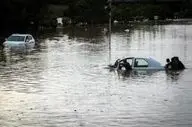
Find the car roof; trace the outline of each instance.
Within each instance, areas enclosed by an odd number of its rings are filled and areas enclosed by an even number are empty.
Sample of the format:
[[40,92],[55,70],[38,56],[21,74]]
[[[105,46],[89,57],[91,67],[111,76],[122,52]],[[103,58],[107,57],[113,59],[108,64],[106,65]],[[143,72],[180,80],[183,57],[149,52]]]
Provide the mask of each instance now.
[[145,59],[148,63],[150,67],[157,67],[162,66],[161,63],[154,59],[150,57],[149,58],[143,57],[128,57],[121,60],[122,61],[125,59]]
[[29,34],[13,34],[10,36],[32,36]]

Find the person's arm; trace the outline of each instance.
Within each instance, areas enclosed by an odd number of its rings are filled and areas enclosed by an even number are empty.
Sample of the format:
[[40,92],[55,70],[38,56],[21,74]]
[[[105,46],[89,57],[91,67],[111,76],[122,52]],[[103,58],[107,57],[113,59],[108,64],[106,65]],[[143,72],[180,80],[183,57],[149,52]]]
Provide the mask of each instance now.
[[185,67],[183,63],[181,61],[181,66],[184,70],[185,68]]
[[179,68],[181,69],[185,69],[185,68],[184,64],[180,61],[179,64]]

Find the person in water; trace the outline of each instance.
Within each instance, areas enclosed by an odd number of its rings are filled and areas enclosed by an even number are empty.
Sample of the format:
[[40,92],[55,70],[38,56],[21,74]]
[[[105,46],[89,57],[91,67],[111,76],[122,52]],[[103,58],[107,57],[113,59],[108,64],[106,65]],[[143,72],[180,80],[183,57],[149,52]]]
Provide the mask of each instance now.
[[165,65],[165,69],[171,69],[171,62],[169,58],[166,59],[167,64]]
[[120,59],[117,59],[113,65],[107,65],[112,68],[117,68],[119,63]]
[[183,63],[179,60],[179,57],[173,57],[172,60],[173,58],[172,62],[173,60],[172,65],[172,69],[175,70],[181,70],[185,69],[185,67]]
[[120,63],[118,69],[121,69],[123,66],[126,70],[127,71],[132,69],[130,63],[129,65],[129,61],[128,63],[126,59],[125,60],[124,58],[123,63]]
[[171,63],[170,60],[167,59],[166,62],[167,60],[167,64],[165,66],[166,69],[169,70],[181,70],[185,69],[185,67],[183,63],[179,60],[179,57],[175,57],[177,56],[171,58]]
[[114,65],[114,67],[117,67],[119,63],[120,59],[117,59]]

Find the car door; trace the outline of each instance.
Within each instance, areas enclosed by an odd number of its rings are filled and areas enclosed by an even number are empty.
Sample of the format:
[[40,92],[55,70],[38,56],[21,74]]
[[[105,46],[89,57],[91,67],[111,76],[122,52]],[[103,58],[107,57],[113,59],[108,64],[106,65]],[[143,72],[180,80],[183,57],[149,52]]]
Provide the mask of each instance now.
[[34,38],[30,35],[31,41],[32,43],[36,43],[35,42]]
[[134,69],[139,70],[147,70],[149,67],[149,65],[146,59],[142,58],[135,58],[134,61]]
[[27,36],[26,39],[26,43],[28,48],[29,48],[33,47],[35,42],[34,41],[33,37],[31,36]]
[[28,36],[29,38],[29,43],[34,43],[34,41],[32,37],[33,36]]
[[25,42],[26,44],[29,43],[29,37],[27,35],[25,38]]

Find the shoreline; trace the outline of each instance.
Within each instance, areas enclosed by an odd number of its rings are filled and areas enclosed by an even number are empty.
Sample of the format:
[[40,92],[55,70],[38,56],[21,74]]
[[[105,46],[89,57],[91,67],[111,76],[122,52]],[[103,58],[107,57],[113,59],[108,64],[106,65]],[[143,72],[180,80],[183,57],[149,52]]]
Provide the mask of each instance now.
[[[192,18],[187,18],[189,19],[172,19],[160,20],[156,20],[140,21],[121,21],[123,22],[119,21],[118,23],[112,23],[112,27],[115,26],[121,26],[126,25],[128,27],[134,27],[134,25],[166,25],[170,24],[183,25],[192,25]],[[90,25],[92,24],[80,25],[78,24],[74,25],[74,28],[86,28],[94,26],[95,27],[108,27],[108,24],[106,23],[102,23],[104,24],[96,24]],[[54,28],[45,28],[41,30],[40,28],[38,31],[44,31],[54,29],[63,29],[73,27],[72,23],[67,25],[61,26]],[[9,34],[7,33],[12,33],[10,28],[10,32],[4,32],[2,31],[0,34],[0,44],[2,44],[2,40],[3,42],[6,36],[6,33]],[[26,31],[28,31],[29,27],[26,27]]]

